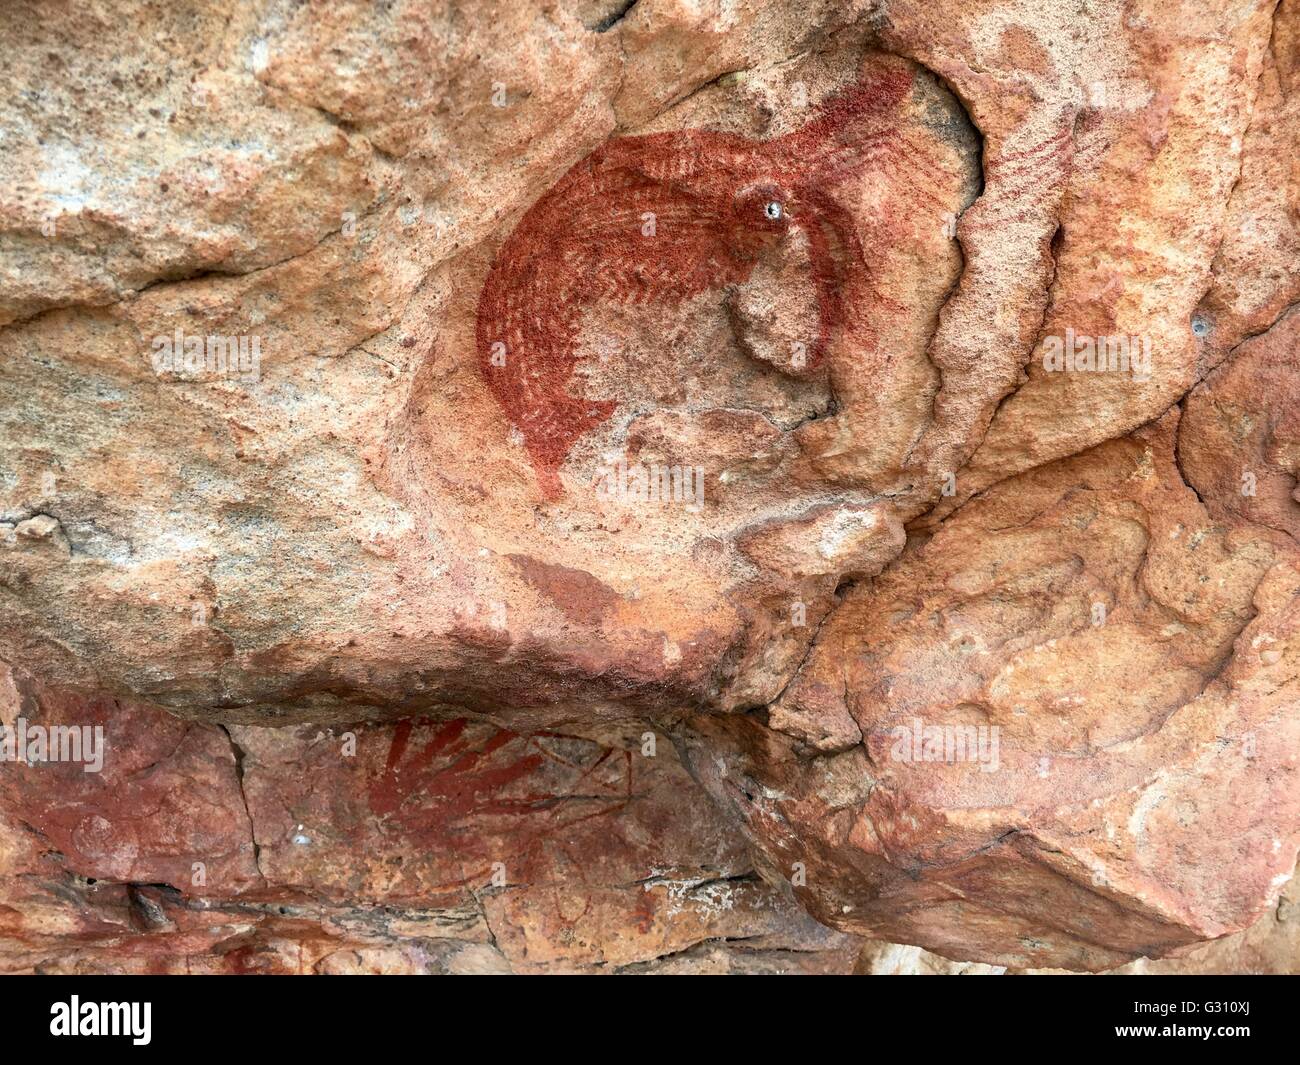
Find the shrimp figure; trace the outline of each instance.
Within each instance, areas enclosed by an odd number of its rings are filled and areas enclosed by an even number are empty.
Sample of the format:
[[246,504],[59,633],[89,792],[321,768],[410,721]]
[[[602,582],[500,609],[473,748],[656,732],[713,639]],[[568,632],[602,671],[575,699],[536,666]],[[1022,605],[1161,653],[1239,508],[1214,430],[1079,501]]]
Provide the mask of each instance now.
[[745,282],[763,254],[798,228],[806,239],[818,318],[818,334],[806,353],[808,369],[817,367],[835,330],[846,321],[841,297],[848,271],[864,268],[852,215],[830,195],[836,183],[860,171],[896,135],[888,120],[912,86],[912,72],[893,67],[830,98],[802,128],[768,142],[698,129],[615,138],[576,164],[524,214],[499,250],[482,289],[477,309],[476,338],[480,372],[511,423],[520,431],[544,496],[553,500],[562,494],[558,472],[574,442],[610,417],[618,406],[614,400],[587,398],[572,391],[580,321],[585,308],[605,301],[628,304],[682,300]]

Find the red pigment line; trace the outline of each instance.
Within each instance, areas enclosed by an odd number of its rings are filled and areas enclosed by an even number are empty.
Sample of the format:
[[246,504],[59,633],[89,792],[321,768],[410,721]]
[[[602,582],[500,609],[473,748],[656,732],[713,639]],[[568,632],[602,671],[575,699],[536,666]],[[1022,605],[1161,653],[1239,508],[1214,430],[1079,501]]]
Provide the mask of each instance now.
[[992,173],[1004,168],[1013,169],[1033,165],[1034,157],[1055,153],[1067,146],[1072,133],[1069,128],[1062,128],[1028,148],[1002,153],[990,161],[988,169]]
[[[480,371],[509,421],[520,432],[544,494],[552,500],[562,494],[558,472],[574,443],[615,413],[616,401],[587,398],[570,390],[577,361],[575,347],[584,308],[600,302],[631,304],[680,301],[747,280],[763,251],[795,227],[807,233],[821,322],[808,367],[817,367],[837,329],[854,329],[838,297],[848,273],[866,269],[850,215],[822,191],[865,167],[898,133],[885,122],[911,90],[912,72],[895,68],[834,95],[801,129],[767,142],[698,129],[613,139],[576,164],[526,212],[498,252],[481,291],[477,310],[476,341]],[[643,216],[654,214],[655,236],[643,235]],[[770,215],[771,203],[782,205],[777,218]]]

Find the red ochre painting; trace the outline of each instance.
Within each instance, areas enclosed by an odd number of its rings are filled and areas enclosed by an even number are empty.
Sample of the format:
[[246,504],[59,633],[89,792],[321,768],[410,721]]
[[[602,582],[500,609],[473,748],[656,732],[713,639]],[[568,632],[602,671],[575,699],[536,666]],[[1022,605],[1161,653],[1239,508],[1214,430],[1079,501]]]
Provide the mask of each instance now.
[[807,369],[818,367],[834,334],[847,320],[841,296],[850,272],[866,267],[852,216],[834,196],[836,186],[897,148],[898,133],[891,120],[912,86],[912,71],[893,67],[830,97],[799,130],[767,141],[696,129],[613,139],[576,164],[526,212],[498,252],[479,297],[476,336],[479,368],[510,422],[519,430],[545,496],[554,500],[562,494],[558,472],[575,441],[610,417],[618,406],[614,400],[587,398],[577,392],[575,349],[584,308],[605,301],[620,303],[675,302],[747,281],[762,253],[797,228],[806,238],[818,317],[818,333],[807,346]]

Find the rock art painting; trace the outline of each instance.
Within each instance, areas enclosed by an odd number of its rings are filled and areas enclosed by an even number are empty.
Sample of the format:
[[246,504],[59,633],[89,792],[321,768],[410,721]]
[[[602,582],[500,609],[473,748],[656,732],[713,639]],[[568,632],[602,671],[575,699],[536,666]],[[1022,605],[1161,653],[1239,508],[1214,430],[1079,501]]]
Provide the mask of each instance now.
[[817,316],[816,332],[791,356],[793,372],[818,368],[834,331],[867,328],[840,299],[850,272],[871,272],[849,211],[835,199],[836,184],[906,150],[903,135],[890,119],[911,87],[911,72],[902,68],[834,95],[800,130],[765,142],[702,130],[618,137],[576,164],[525,213],[498,252],[479,299],[476,331],[479,367],[506,416],[521,433],[546,495],[560,494],[558,470],[574,440],[612,415],[615,401],[586,399],[574,385],[576,321],[590,303],[605,301],[674,304],[706,290],[721,290],[747,280],[764,251],[797,230],[807,240]]
[[[1235,999],[1231,986],[1166,990],[1165,974],[1300,973],[1300,0],[400,0],[12,1],[0,12],[0,972],[16,974],[1035,975],[1014,993],[878,990],[870,1013],[912,1031],[1013,1029],[1031,1046],[1153,1023],[1136,1004]],[[312,1034],[317,1017],[404,1016],[403,991],[372,981],[277,1004],[277,1038]],[[266,1005],[248,980],[172,999],[159,981],[153,1045]],[[81,1018],[43,1012],[9,1009],[5,1036],[80,1037]],[[1160,1025],[1276,1027],[1293,1022],[1255,988],[1251,1017],[1158,1017]],[[567,1013],[532,1018],[510,1006],[508,1030],[557,1032]],[[1053,974],[1144,974],[1142,983],[1087,979],[1054,991]],[[619,1022],[641,1032],[640,998]]]

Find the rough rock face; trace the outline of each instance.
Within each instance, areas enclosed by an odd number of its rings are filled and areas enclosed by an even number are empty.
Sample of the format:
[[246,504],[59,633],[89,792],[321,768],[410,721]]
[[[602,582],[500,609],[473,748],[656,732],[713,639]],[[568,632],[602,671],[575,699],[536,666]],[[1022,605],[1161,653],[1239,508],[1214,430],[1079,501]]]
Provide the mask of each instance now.
[[[573,736],[521,735],[470,723],[412,721],[351,729],[219,727],[183,722],[144,706],[78,698],[5,673],[0,718],[10,726],[21,713],[30,725],[101,722],[106,740],[101,776],[67,765],[0,765],[0,971],[56,973],[730,973],[999,974],[1003,966],[950,961],[913,946],[866,941],[821,927],[797,908],[787,888],[760,879],[745,856],[743,840],[684,773],[671,745],[628,734],[602,742]],[[1249,930],[1163,962],[1140,961],[1117,972],[1296,972],[1300,962],[1300,879],[1294,879],[1269,914]]]
[[103,769],[0,761],[5,965],[13,969],[848,970],[865,936],[860,972],[974,966],[1100,970],[1176,953],[1194,966],[1281,967],[1238,935],[1277,903],[1300,847],[1300,440],[1294,304],[1300,287],[1300,8],[1294,0],[965,1],[585,0],[507,4],[12,3],[0,17],[8,91],[0,95],[0,656],[17,670],[4,717],[105,729]]
[[756,877],[739,834],[698,791],[663,736],[609,733],[602,740],[555,733],[524,735],[483,723],[411,721],[337,729],[230,727],[185,722],[145,705],[73,698],[7,673],[0,716],[9,726],[21,715],[29,730],[77,722],[103,728],[102,772],[87,773],[77,764],[0,764],[0,972],[850,972],[861,945],[857,938],[823,928],[799,909],[787,890]]
[[1300,839],[1300,691],[1293,663],[1300,613],[1300,554],[1290,537],[1251,526],[1217,525],[1180,477],[1172,456],[1177,412],[1136,434],[1003,482],[971,501],[867,588],[855,588],[819,633],[804,670],[762,721],[749,717],[702,719],[692,767],[747,823],[778,869],[803,865],[807,885],[795,889],[818,917],[854,931],[1012,964],[1102,968],[1236,930],[1256,919],[1291,873]]
[[[1247,930],[1194,948],[1183,949],[1175,955],[1161,960],[1141,959],[1108,972],[1115,975],[1169,974],[1174,975],[1216,974],[1293,975],[1300,973],[1300,878],[1293,875],[1274,908]],[[854,971],[861,974],[880,975],[1041,975],[1067,972],[1067,970],[1012,969],[975,963],[955,962],[916,947],[869,941],[863,945]]]

